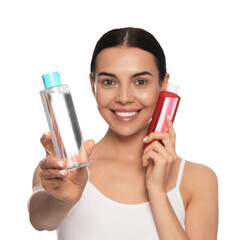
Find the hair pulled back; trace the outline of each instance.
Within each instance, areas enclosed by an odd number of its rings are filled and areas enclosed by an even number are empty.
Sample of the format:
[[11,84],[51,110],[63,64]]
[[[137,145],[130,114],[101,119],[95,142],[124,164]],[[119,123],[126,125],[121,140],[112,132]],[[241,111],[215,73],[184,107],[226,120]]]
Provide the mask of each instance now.
[[154,55],[156,62],[157,67],[159,71],[159,77],[160,83],[164,78],[167,71],[166,66],[165,54],[163,50],[159,43],[154,36],[150,33],[140,28],[135,28],[130,27],[126,28],[114,29],[109,31],[102,36],[97,43],[94,50],[91,62],[91,71],[93,82],[95,75],[95,61],[98,54],[103,50],[110,47],[121,46],[132,47],[136,47],[149,52]]

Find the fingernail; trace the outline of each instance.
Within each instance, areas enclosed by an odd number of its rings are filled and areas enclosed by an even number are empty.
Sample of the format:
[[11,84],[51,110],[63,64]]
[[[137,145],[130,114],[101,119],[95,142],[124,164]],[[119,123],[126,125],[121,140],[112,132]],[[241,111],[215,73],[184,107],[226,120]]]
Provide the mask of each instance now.
[[57,164],[58,167],[63,168],[63,161],[58,161]]
[[59,174],[63,176],[65,175],[65,170],[61,170],[60,172],[59,170]]
[[167,115],[167,117],[170,121],[171,119],[170,115]]
[[47,131],[43,134],[46,136],[48,135],[49,131]]
[[143,140],[144,143],[146,141],[148,137],[146,136]]

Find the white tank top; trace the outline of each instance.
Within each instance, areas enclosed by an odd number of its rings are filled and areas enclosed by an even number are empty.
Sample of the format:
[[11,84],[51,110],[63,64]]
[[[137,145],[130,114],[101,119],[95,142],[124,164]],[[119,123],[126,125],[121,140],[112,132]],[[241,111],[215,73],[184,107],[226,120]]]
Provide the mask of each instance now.
[[[88,179],[83,193],[81,198],[75,206],[69,212],[57,230],[57,234],[58,240],[137,240],[141,239],[145,240],[159,240],[156,227],[153,216],[152,210],[149,202],[150,201],[138,204],[125,204],[114,201],[102,194]],[[182,159],[179,170],[176,186],[171,191],[167,192],[167,196],[182,227],[185,229],[185,210],[179,189],[185,163],[185,159]]]

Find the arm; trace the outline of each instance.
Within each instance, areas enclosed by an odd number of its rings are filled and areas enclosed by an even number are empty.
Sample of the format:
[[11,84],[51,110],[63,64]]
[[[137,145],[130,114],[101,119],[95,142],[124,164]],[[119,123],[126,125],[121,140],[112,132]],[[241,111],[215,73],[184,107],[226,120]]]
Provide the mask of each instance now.
[[194,170],[190,167],[185,170],[189,171],[193,173],[190,179],[192,183],[188,185],[192,186],[189,190],[191,195],[190,201],[187,207],[186,216],[186,232],[190,238],[196,240],[200,239],[209,240],[217,240],[218,220],[218,183],[217,178],[214,172],[209,168],[202,165],[195,166],[196,170]]
[[[69,211],[80,198],[85,187],[88,177],[86,168],[81,168],[73,170],[69,172],[66,169],[66,160],[56,158],[51,138],[51,132],[47,135],[43,135],[41,142],[47,154],[36,169],[33,178],[33,193],[29,201],[28,206],[30,221],[34,228],[38,230],[53,230],[57,229]],[[94,146],[94,140],[90,140],[85,143],[87,154],[90,155]],[[79,157],[81,157],[80,153]]]
[[40,167],[38,166],[34,172],[33,181],[33,193],[29,201],[28,206],[30,221],[33,227],[37,230],[47,230],[51,231],[57,229],[58,227],[65,217],[70,209],[72,208],[73,204],[67,203],[63,201],[56,198],[44,189],[43,188],[39,177]]
[[167,119],[167,124],[169,128],[169,132],[163,133],[151,133],[144,142],[150,142],[155,139],[161,140],[162,144],[157,141],[152,142],[144,151],[143,162],[143,166],[147,167],[146,178],[146,184],[159,236],[161,240],[168,240],[189,239],[193,240],[200,239],[217,239],[218,211],[218,192],[217,179],[214,173],[208,168],[200,165],[192,168],[189,172],[187,182],[189,182],[188,187],[184,187],[190,195],[189,203],[186,212],[186,231],[183,230],[174,212],[165,192],[169,174],[173,164],[178,158],[175,149],[175,135],[172,123],[170,119]]
[[191,167],[192,175],[188,174],[192,179],[189,180],[190,186],[188,190],[190,193],[190,198],[188,206],[187,206],[185,223],[186,231],[183,230],[175,214],[165,192],[149,192],[149,196],[158,232],[160,239],[164,240],[170,239],[179,240],[177,239],[204,240],[217,240],[218,216],[218,185],[216,176],[212,170],[204,166],[198,165],[195,169]]
[[193,238],[188,238],[187,234],[184,231],[176,216],[168,199],[165,192],[149,192],[149,197],[151,204],[156,225],[159,237],[160,240],[186,240],[191,239]]

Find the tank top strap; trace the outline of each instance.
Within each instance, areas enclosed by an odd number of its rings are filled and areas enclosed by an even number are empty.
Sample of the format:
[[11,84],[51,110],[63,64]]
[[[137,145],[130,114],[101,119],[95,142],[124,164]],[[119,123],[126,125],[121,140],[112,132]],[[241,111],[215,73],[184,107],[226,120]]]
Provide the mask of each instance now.
[[176,187],[179,188],[181,183],[183,173],[186,160],[184,159],[182,159],[180,164],[179,169],[177,180]]
[[88,175],[88,177],[87,181],[89,181],[90,174],[89,171],[88,166],[86,166],[87,171]]

